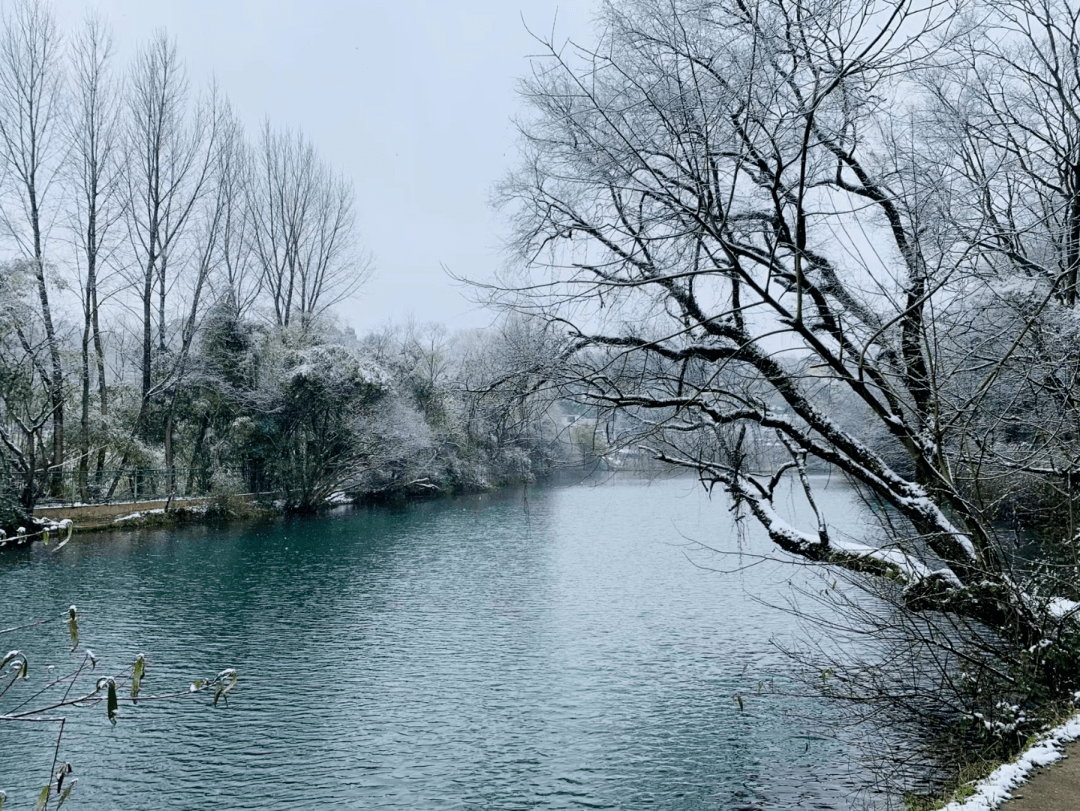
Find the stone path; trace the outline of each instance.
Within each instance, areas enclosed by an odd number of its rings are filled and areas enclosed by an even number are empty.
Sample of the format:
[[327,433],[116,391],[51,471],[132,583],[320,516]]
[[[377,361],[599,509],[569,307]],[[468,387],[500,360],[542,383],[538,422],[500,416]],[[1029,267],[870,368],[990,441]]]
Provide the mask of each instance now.
[[1068,745],[1064,759],[1046,768],[1035,771],[1028,782],[1012,791],[1013,799],[999,806],[999,811],[1080,811],[1080,742],[1074,742]]

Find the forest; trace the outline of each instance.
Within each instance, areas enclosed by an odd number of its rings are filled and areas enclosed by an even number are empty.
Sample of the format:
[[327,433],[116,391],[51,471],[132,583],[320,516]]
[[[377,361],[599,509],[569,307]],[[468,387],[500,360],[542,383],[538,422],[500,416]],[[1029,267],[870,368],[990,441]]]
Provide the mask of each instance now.
[[385,325],[362,337],[336,322],[333,307],[360,293],[376,262],[364,249],[355,215],[353,183],[333,169],[303,132],[267,122],[255,133],[245,133],[222,87],[191,82],[176,44],[164,31],[142,44],[129,64],[118,64],[107,23],[93,15],[63,31],[45,4],[29,0],[12,5],[0,38],[0,476],[7,530],[37,503],[55,497],[84,502],[105,501],[154,477],[158,491],[170,495],[275,492],[289,510],[315,510],[331,495],[408,495],[486,488],[542,475],[565,450],[558,442],[562,427],[534,393],[537,381],[510,372],[549,352],[547,331],[523,318],[505,319],[489,330],[452,335],[437,324]]

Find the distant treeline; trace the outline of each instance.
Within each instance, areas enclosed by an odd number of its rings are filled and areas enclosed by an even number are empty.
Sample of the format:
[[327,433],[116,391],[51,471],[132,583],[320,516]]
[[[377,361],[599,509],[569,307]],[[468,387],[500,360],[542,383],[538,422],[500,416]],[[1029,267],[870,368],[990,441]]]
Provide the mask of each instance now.
[[332,492],[426,491],[482,487],[535,476],[551,463],[557,426],[539,405],[542,387],[508,373],[522,352],[534,368],[543,339],[521,320],[486,333],[450,336],[437,327],[390,327],[361,339],[335,326],[330,308],[356,293],[374,266],[357,238],[352,184],[331,168],[304,134],[265,123],[252,138],[244,132],[220,87],[193,87],[173,42],[163,31],[142,45],[128,65],[117,64],[107,23],[93,15],[65,32],[39,0],[19,0],[9,6],[0,26],[0,491],[11,514],[30,508],[42,494],[75,484],[81,499],[101,498],[114,486],[107,471],[150,468],[206,478],[217,490],[280,490],[291,508],[310,509]]

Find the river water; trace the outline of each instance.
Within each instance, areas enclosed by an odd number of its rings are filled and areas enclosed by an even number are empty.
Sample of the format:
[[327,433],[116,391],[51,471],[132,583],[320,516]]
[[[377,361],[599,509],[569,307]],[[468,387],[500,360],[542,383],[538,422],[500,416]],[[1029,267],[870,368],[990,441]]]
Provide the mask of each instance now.
[[[46,625],[0,636],[0,645],[30,653],[31,687],[77,662],[66,646],[66,606],[80,608],[82,644],[98,653],[98,672],[117,672],[142,651],[150,662],[145,693],[169,693],[230,666],[242,679],[226,706],[210,707],[210,697],[121,705],[117,725],[109,725],[104,706],[69,712],[59,758],[71,762],[79,779],[70,802],[74,809],[346,808],[393,809],[848,809],[861,778],[844,744],[824,735],[830,708],[787,691],[793,666],[769,642],[795,633],[791,616],[775,607],[812,574],[753,557],[769,549],[753,529],[738,542],[724,500],[709,500],[692,480],[618,478],[599,485],[534,488],[432,502],[400,509],[357,509],[315,519],[79,536],[56,555],[34,548],[0,553],[0,628],[45,616]],[[49,773],[57,727],[47,724],[0,724],[0,786],[11,796],[5,808],[29,809]],[[850,494],[837,482],[824,491],[825,507],[856,532],[858,511]],[[714,554],[704,546],[743,554]]]

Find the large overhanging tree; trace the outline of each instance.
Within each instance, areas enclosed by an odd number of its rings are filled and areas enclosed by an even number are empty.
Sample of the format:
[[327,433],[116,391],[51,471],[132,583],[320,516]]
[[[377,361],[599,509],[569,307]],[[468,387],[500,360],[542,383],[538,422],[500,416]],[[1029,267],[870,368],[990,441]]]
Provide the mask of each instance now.
[[[1017,560],[1014,535],[997,523],[1003,498],[1034,477],[1067,487],[1077,472],[1078,440],[1072,378],[1079,332],[1073,312],[1080,259],[1080,73],[1074,11],[1067,2],[997,4],[992,8],[881,0],[631,0],[603,6],[597,44],[588,48],[549,41],[521,89],[528,106],[521,123],[522,162],[500,188],[523,273],[501,283],[502,300],[563,328],[572,344],[567,390],[643,429],[634,442],[724,488],[785,554],[879,580],[907,615],[944,617],[1001,645],[980,661],[1022,693],[1010,666],[1023,664],[1042,698],[1066,695],[1077,687],[1073,578]],[[886,512],[894,529],[883,542],[854,543],[830,531],[830,517],[814,508],[801,526],[774,505],[785,479],[804,489],[813,508],[813,460],[841,471]],[[764,475],[752,462],[751,436],[768,439],[785,457]],[[955,633],[941,642],[967,661]],[[1031,651],[1054,651],[1032,666]]]

